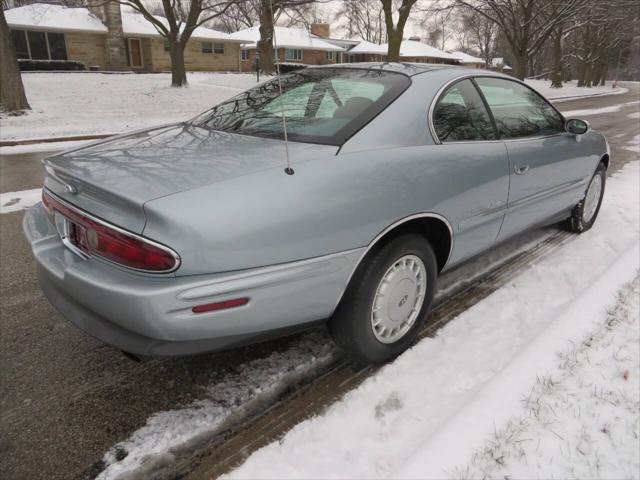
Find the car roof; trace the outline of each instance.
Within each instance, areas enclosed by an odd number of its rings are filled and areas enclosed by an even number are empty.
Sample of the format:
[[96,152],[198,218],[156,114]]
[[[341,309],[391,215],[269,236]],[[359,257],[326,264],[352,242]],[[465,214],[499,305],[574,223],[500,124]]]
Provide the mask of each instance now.
[[468,71],[478,73],[483,71],[478,69],[471,69],[457,65],[408,62],[359,62],[357,63],[329,64],[330,65],[307,67],[310,68],[353,69],[376,70],[381,70],[402,73],[409,76],[412,76],[428,72],[447,70],[451,70],[452,74],[463,74]]

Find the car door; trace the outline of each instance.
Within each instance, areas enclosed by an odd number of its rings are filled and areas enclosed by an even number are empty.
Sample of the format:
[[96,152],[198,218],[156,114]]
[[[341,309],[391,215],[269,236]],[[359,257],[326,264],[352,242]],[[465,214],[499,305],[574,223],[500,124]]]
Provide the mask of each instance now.
[[497,137],[495,126],[481,96],[470,78],[465,78],[450,85],[436,101],[432,114],[432,133],[438,143],[438,157],[444,159],[440,182],[450,182],[457,193],[448,203],[448,214],[454,230],[455,242],[450,263],[457,263],[492,246],[495,242],[505,214],[509,187],[509,165],[505,146]]
[[505,142],[510,164],[510,185],[507,212],[498,239],[503,240],[529,227],[540,224],[569,209],[578,202],[584,192],[584,179],[589,176],[585,169],[590,165],[585,154],[581,152],[579,139],[565,131],[563,117],[547,100],[522,83],[512,80],[494,77],[477,77],[475,81],[489,106],[501,139]]

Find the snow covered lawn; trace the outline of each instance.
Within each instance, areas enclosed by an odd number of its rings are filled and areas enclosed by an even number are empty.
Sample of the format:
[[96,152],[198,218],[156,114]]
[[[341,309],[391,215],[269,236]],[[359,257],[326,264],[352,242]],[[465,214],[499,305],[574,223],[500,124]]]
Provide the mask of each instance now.
[[21,116],[2,116],[0,120],[1,140],[39,138],[91,134],[113,134],[155,125],[188,119],[243,90],[255,85],[257,79],[252,74],[196,72],[188,74],[189,88],[171,88],[169,74],[112,74],[90,73],[24,73],[23,78],[27,96],[33,111]]
[[[600,217],[591,231],[568,239],[563,247],[533,264],[510,283],[478,303],[442,328],[435,338],[425,339],[332,406],[324,415],[300,423],[281,440],[255,452],[229,478],[483,478],[577,478],[594,477],[631,478],[639,474],[638,351],[637,300],[637,283],[625,286],[637,276],[640,265],[640,163],[633,162],[609,178]],[[540,423],[521,423],[538,409]],[[559,402],[555,413],[544,411],[553,401]]]
[[614,89],[609,81],[605,86],[599,86],[587,88],[583,87],[577,87],[577,81],[565,82],[561,89],[551,88],[551,82],[547,80],[533,79],[526,79],[526,83],[535,89],[549,99],[554,99],[558,100],[566,98],[569,99],[598,95],[619,94],[628,92],[628,89],[619,86]]
[[[171,122],[185,120],[238,93],[256,84],[255,74],[193,72],[188,74],[189,88],[170,88],[170,74],[113,74],[91,73],[24,73],[23,78],[27,96],[33,111],[21,116],[0,116],[0,140],[18,140],[96,134],[114,134]],[[627,89],[619,88],[614,91],[611,87],[577,88],[573,82],[560,89],[551,89],[547,80],[527,80],[531,85],[549,98],[584,96],[607,93],[624,93]]]

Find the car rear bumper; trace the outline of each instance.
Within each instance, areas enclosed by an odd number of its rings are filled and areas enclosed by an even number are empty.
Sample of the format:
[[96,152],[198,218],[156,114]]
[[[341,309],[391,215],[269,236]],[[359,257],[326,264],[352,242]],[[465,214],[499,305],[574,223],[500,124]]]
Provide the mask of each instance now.
[[[119,349],[145,356],[165,356],[193,354],[221,349],[284,333],[327,318],[332,314],[364,249],[357,249],[307,260],[234,272],[192,276],[157,275],[141,274],[124,269],[95,258],[82,259],[65,247],[42,207],[39,203],[25,214],[23,227],[38,264],[38,275],[42,289],[49,300],[65,317],[85,332]],[[193,314],[192,307],[247,296],[250,300],[246,305],[226,310]]]

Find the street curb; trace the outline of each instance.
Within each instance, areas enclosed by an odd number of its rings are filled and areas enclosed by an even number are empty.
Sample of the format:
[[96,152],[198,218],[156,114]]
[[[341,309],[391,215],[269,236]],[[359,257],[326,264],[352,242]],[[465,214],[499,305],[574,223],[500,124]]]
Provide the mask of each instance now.
[[82,135],[63,137],[56,137],[42,138],[18,140],[14,140],[0,141],[0,147],[5,147],[27,145],[46,143],[52,143],[72,141],[96,140],[118,135],[114,133],[108,134]]

